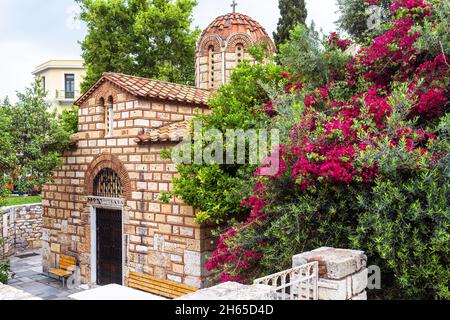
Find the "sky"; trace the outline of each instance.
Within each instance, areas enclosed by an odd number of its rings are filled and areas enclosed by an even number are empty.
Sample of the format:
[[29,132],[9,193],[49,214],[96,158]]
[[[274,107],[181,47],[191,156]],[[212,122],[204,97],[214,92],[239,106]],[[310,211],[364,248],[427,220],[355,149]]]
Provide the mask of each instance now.
[[[79,10],[74,0],[0,0],[0,100],[9,95],[11,100],[15,101],[16,91],[21,91],[32,82],[33,78],[31,72],[40,64],[52,59],[80,59],[81,51],[79,43],[84,37],[86,33],[86,29],[82,22],[74,20]],[[249,15],[267,29],[270,35],[275,31],[279,17],[278,0],[237,0],[237,12]],[[334,22],[338,17],[337,13],[336,0],[307,0],[308,21],[314,20],[317,27],[328,33],[335,30]],[[231,0],[198,0],[199,4],[194,11],[194,26],[198,26],[203,29],[218,16],[230,12]]]

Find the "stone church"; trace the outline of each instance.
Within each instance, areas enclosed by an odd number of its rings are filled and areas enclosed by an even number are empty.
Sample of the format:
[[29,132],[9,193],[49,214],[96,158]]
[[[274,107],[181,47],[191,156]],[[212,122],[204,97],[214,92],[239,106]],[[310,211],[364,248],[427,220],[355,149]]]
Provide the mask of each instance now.
[[204,267],[207,255],[214,249],[215,241],[211,234],[211,227],[195,224],[195,210],[175,197],[168,205],[159,201],[160,193],[172,190],[171,180],[177,175],[175,164],[161,158],[160,151],[178,144],[189,130],[189,121],[193,119],[195,111],[208,112],[208,101],[215,90],[228,81],[233,68],[241,61],[252,59],[248,54],[248,47],[258,43],[266,43],[271,53],[275,52],[274,44],[263,27],[248,16],[237,13],[230,13],[214,20],[203,32],[198,42],[196,52],[196,86],[193,87],[108,72],[75,103],[79,108],[79,133],[74,137],[71,148],[65,153],[63,166],[55,172],[53,181],[44,187],[43,196],[43,249],[44,271],[57,267],[61,255],[75,257],[81,273],[82,283],[104,285],[113,283],[127,285],[130,271],[197,288],[207,287],[207,273]]

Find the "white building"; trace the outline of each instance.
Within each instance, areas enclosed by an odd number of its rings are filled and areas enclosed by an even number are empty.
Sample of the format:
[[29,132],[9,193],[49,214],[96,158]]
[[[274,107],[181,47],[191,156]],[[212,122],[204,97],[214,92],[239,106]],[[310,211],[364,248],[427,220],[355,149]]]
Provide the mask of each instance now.
[[86,71],[83,65],[84,61],[82,60],[51,60],[38,66],[32,74],[41,80],[43,88],[47,92],[46,101],[56,108],[60,111],[73,106],[74,102],[80,97],[80,85],[86,73]]

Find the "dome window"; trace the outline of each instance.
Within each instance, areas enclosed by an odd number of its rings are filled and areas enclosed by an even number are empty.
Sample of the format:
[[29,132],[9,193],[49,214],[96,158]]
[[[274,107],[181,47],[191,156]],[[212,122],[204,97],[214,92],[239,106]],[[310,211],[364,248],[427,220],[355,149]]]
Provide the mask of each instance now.
[[243,58],[244,48],[244,47],[242,43],[238,43],[236,46],[235,52],[236,56],[236,64],[241,63],[243,61],[242,56]]

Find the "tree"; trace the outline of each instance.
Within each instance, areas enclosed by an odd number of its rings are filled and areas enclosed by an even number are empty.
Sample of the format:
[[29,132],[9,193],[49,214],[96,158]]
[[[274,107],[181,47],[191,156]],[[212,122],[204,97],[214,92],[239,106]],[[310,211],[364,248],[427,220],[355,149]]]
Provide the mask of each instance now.
[[[9,193],[9,184],[14,177],[18,188],[25,192],[29,191],[31,186],[41,185],[49,180],[53,171],[56,167],[62,164],[61,155],[68,145],[71,132],[66,130],[71,127],[59,120],[55,114],[49,111],[50,106],[44,101],[45,93],[37,80],[31,88],[27,88],[25,93],[18,93],[19,102],[14,106],[7,100],[0,104],[0,204],[3,197]],[[12,273],[10,269],[9,261],[0,256],[0,283],[6,284]],[[0,246],[4,245],[0,238]]]
[[59,121],[64,131],[70,134],[73,134],[78,132],[78,112],[79,108],[74,107],[73,108],[67,109],[62,112],[59,116]]
[[194,60],[196,41],[200,32],[198,28],[191,30],[192,19],[192,11],[198,2],[194,0],[154,0],[150,1],[142,0],[76,0],[82,8],[80,19],[87,23],[88,33],[85,39],[81,43],[87,74],[81,87],[84,92],[99,79],[104,72],[118,72],[186,84],[194,84],[195,65]]
[[339,29],[346,32],[356,41],[362,44],[371,39],[382,32],[382,28],[380,28],[385,19],[387,19],[388,9],[392,2],[392,0],[384,0],[372,1],[372,5],[376,5],[379,7],[375,10],[369,10],[370,8],[367,0],[337,0],[337,2],[341,15],[337,23]]
[[11,122],[12,120],[7,108],[5,106],[9,105],[9,101],[5,100],[0,106],[0,202],[3,197],[8,194],[8,188],[7,188],[9,180],[8,177],[8,172],[13,168],[16,161],[16,156],[14,150],[13,145],[10,134],[8,130],[11,126]]
[[350,55],[343,52],[347,47],[351,45],[351,41],[347,40],[334,39],[327,42],[323,41],[313,25],[309,28],[304,25],[299,25],[292,29],[290,34],[290,38],[288,42],[280,46],[278,58],[285,70],[289,72],[296,80],[308,83],[314,87],[322,86],[334,79],[334,77],[346,64],[351,59]]
[[277,31],[274,35],[274,39],[277,46],[284,43],[288,40],[290,36],[290,32],[293,28],[299,24],[305,24],[307,16],[307,11],[306,6],[304,0],[279,0],[279,5],[281,17],[279,19]]
[[62,153],[68,146],[70,139],[71,132],[66,131],[65,126],[61,124],[55,113],[50,112],[50,105],[44,101],[45,93],[38,80],[31,87],[26,89],[24,93],[18,93],[19,100],[14,106],[7,102],[3,107],[3,111],[9,116],[9,120],[5,127],[5,131],[7,134],[7,144],[11,146],[9,160],[12,166],[7,167],[11,176],[16,179],[17,187],[26,193],[32,185],[41,185],[49,180],[55,168],[62,164]]

